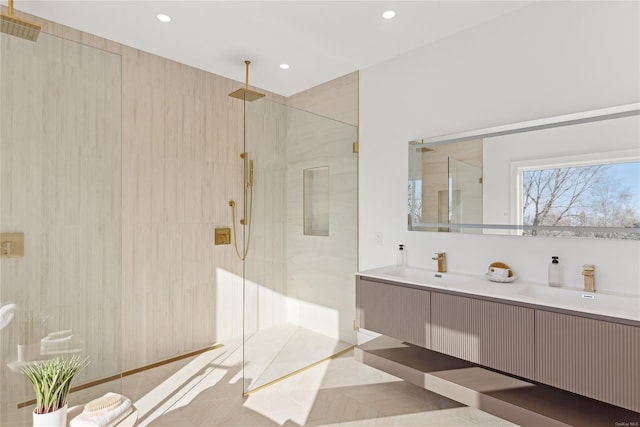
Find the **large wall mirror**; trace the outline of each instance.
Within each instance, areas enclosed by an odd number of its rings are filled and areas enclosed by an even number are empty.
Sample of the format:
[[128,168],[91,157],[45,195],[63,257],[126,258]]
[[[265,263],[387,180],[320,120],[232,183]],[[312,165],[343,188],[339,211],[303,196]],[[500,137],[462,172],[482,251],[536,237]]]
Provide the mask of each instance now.
[[640,240],[640,103],[551,118],[409,142],[408,210],[408,230],[489,234],[628,239]]

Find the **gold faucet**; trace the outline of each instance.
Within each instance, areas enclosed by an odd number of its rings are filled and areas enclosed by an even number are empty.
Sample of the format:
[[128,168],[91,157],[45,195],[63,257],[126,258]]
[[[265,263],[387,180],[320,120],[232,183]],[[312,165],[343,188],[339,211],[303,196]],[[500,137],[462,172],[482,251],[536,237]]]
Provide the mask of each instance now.
[[436,270],[440,273],[446,272],[446,253],[444,252],[438,252],[434,254],[437,255],[431,259],[434,260],[438,261],[438,270]]
[[595,266],[587,264],[588,265],[583,265],[583,269],[582,274],[584,277],[584,291],[587,292],[591,292],[591,293],[595,292]]

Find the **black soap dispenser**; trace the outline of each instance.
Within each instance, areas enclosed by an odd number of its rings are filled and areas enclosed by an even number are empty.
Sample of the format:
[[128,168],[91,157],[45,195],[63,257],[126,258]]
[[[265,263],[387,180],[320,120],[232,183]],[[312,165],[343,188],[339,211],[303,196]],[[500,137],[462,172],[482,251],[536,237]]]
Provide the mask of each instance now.
[[398,249],[397,258],[397,266],[401,266],[402,267],[407,266],[407,256],[406,251],[403,244],[400,244]]
[[548,282],[549,286],[554,287],[560,287],[562,284],[562,269],[559,263],[559,256],[552,256],[552,260],[549,265],[548,276]]

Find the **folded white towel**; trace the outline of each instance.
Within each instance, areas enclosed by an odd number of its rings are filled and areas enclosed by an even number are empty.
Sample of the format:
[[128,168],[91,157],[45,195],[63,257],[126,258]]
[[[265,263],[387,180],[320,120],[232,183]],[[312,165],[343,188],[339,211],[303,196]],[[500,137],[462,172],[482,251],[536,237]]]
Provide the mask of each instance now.
[[70,336],[60,338],[56,338],[46,337],[41,339],[41,344],[50,344],[50,345],[70,342],[73,338],[73,335],[68,335]]
[[40,349],[42,354],[58,351],[69,350],[73,348],[75,344],[75,340],[73,334],[65,337],[59,338],[52,338],[49,336],[41,339],[40,344]]
[[115,425],[121,421],[132,412],[133,408],[132,407],[131,400],[119,394],[109,392],[102,397],[116,396],[120,398],[120,403],[115,406],[103,410],[88,412],[85,405],[85,411],[70,421],[70,427],[110,427]]
[[60,331],[52,332],[48,334],[47,338],[52,339],[56,339],[70,337],[72,334],[72,330],[62,330]]
[[127,417],[133,412],[133,408],[134,407],[130,406],[118,417],[115,419],[109,424],[105,427],[114,427],[119,423],[125,419]]

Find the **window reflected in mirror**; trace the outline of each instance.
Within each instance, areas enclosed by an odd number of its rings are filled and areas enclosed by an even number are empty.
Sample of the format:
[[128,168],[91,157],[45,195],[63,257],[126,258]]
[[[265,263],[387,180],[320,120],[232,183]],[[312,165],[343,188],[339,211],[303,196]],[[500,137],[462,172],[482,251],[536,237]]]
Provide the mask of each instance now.
[[539,230],[534,228],[524,231],[525,235],[594,237],[599,238],[637,238],[638,235],[625,233],[623,229],[640,228],[640,162],[629,162],[625,163],[598,163],[589,165],[548,168],[528,168],[521,171],[521,208],[522,223],[527,226],[539,226],[598,227],[604,228],[621,227],[621,231]]
[[564,122],[546,118],[550,124],[541,126],[539,120],[444,137],[409,143],[409,165],[407,221],[409,230],[485,234],[630,239],[640,240],[640,112],[635,105],[623,113],[604,116],[593,114],[587,119]]

